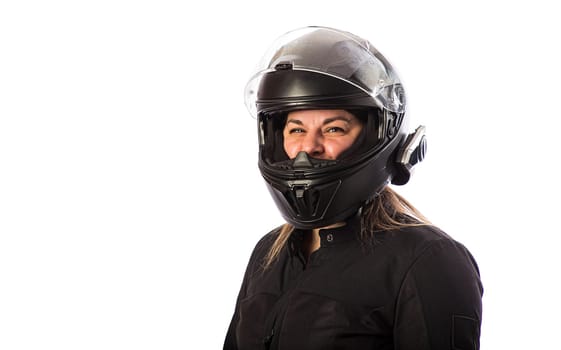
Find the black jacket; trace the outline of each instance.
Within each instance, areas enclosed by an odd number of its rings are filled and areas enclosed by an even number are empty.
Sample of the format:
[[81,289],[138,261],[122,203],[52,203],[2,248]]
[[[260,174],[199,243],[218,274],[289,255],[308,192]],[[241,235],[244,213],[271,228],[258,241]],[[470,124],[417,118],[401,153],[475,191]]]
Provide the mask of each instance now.
[[264,258],[278,233],[276,229],[262,238],[256,246],[250,259],[224,345],[225,350],[250,350],[259,349],[306,350],[349,349],[442,350],[446,349],[463,350],[479,349],[479,339],[482,311],[481,299],[483,291],[476,262],[466,248],[433,226],[412,227],[377,233],[375,243],[366,243],[359,238],[358,220],[353,220],[343,227],[320,231],[321,248],[312,254],[307,264],[299,248],[305,233],[297,230],[293,233],[278,260],[266,270],[262,269]]

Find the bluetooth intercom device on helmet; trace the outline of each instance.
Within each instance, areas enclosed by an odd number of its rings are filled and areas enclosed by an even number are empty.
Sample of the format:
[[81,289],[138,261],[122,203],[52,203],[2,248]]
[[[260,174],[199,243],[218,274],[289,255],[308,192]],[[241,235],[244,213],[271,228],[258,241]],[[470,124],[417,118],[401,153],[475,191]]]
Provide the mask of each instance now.
[[[275,202],[285,220],[296,227],[306,229],[322,227],[344,220],[355,213],[390,182],[399,185],[407,183],[414,165],[423,159],[426,151],[425,127],[421,126],[409,136],[405,94],[399,78],[390,64],[369,42],[353,34],[332,28],[314,26],[297,29],[278,38],[263,58],[257,70],[248,83],[245,90],[246,106],[258,122],[259,154],[258,164],[260,171]],[[292,111],[307,109],[345,109],[358,117],[365,123],[361,134],[349,152],[335,160],[314,159],[302,151],[295,159],[289,159],[283,149],[283,138],[282,133],[287,114]]]

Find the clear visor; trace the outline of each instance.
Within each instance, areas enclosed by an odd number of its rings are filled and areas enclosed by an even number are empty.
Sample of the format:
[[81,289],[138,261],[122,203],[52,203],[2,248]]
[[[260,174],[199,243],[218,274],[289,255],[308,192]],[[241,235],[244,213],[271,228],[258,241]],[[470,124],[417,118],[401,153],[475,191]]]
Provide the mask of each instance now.
[[280,67],[291,66],[293,70],[305,70],[327,75],[340,79],[361,89],[371,96],[380,108],[399,113],[404,112],[405,106],[404,94],[398,77],[391,66],[381,54],[367,41],[350,33],[324,27],[304,27],[287,33],[276,40],[264,56],[258,66],[257,71],[252,77],[245,88],[245,104],[254,118],[257,113],[256,108],[257,94],[261,79],[265,74],[273,71]]

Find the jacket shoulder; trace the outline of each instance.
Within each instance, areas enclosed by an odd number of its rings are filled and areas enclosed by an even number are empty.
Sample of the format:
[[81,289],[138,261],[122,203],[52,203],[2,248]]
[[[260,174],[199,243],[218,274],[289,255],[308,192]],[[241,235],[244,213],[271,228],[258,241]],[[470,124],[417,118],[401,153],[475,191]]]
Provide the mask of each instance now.
[[256,244],[254,248],[254,253],[259,252],[264,250],[267,251],[269,250],[276,240],[282,228],[282,224],[281,226],[276,227],[260,238]]
[[470,259],[473,259],[467,248],[441,229],[432,225],[423,225],[419,226],[412,226],[384,232],[384,244],[387,249],[393,250],[400,255],[404,255],[409,257],[409,259],[414,260],[423,255],[431,251],[442,249],[446,251],[453,250],[462,253],[459,255],[467,255]]
[[248,265],[248,271],[254,272],[260,269],[262,266],[266,256],[277,238],[281,230],[282,225],[273,229],[259,239],[255,245],[251,254],[250,259]]
[[383,232],[383,241],[387,244],[398,244],[401,246],[417,250],[422,250],[434,243],[440,241],[455,241],[452,237],[438,227],[431,225],[421,225],[417,226],[407,226],[397,229]]

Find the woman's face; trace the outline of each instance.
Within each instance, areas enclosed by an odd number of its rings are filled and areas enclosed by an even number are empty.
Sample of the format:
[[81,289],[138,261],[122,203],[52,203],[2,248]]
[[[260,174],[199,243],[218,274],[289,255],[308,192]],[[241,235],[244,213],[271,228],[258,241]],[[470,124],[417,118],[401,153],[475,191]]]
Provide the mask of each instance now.
[[362,130],[362,123],[352,114],[344,110],[303,110],[301,111],[293,111],[288,114],[286,123],[283,131],[284,143],[284,149],[291,160],[301,151],[305,151],[312,158],[335,160],[344,151],[352,145]]

